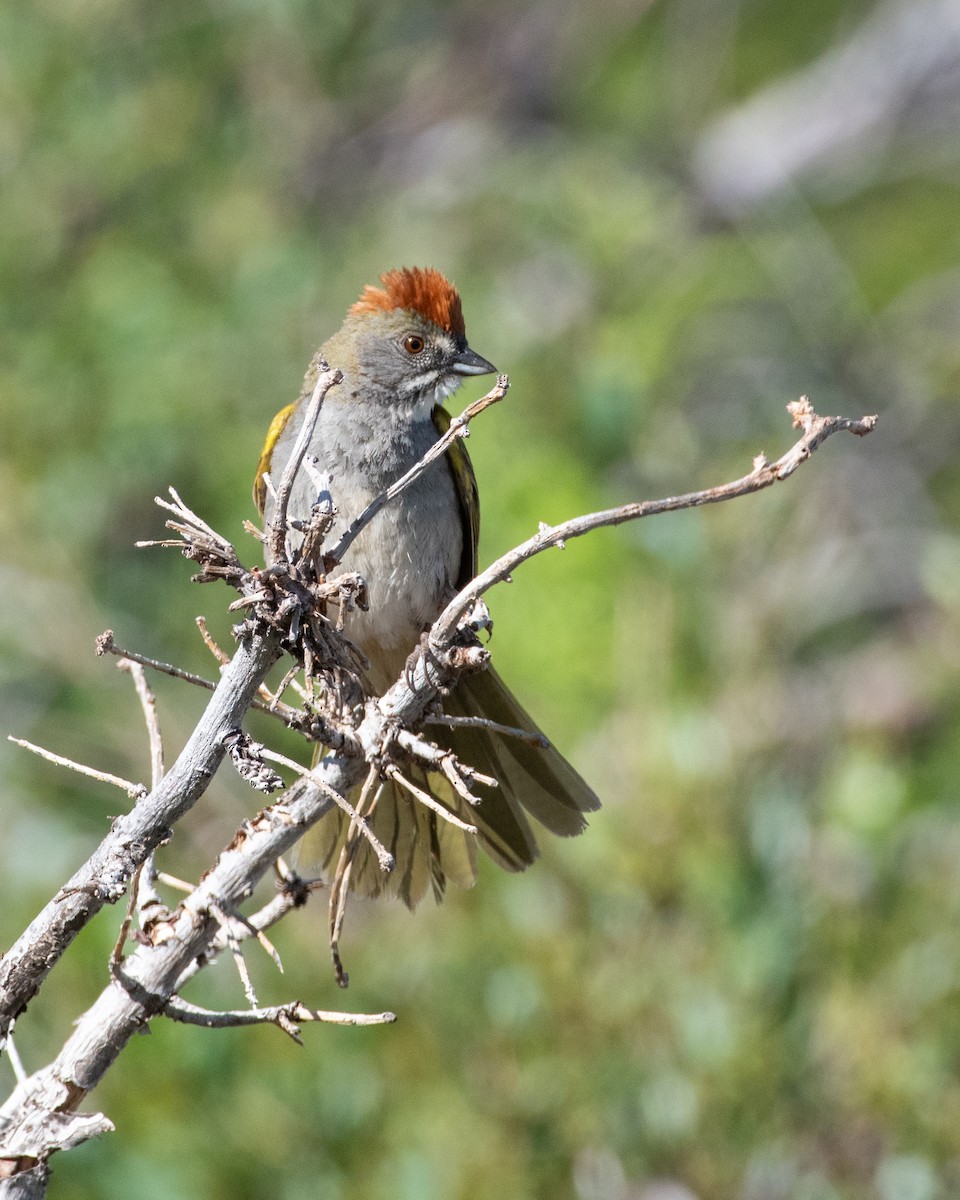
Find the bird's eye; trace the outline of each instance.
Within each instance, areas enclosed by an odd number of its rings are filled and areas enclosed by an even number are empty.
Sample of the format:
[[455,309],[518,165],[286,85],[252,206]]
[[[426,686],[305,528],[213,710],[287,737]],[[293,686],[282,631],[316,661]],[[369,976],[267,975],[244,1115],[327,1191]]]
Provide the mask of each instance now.
[[414,355],[418,354],[424,350],[425,342],[421,336],[414,334],[410,334],[404,340],[403,344],[404,348],[409,354]]

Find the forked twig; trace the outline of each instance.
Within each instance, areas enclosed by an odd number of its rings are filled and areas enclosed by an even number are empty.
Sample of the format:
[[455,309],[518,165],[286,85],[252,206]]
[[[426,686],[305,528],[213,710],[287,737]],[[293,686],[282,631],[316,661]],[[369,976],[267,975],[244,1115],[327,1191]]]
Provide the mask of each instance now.
[[207,906],[209,912],[218,922],[222,931],[240,977],[245,995],[251,1008],[257,1008],[259,1003],[239,940],[234,929],[234,918],[219,905],[210,900]]

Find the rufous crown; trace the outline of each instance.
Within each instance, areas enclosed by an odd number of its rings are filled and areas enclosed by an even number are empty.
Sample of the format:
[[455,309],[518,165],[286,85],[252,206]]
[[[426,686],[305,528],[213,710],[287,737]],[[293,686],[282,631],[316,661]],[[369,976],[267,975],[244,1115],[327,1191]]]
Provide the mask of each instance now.
[[349,310],[352,315],[357,315],[399,309],[411,310],[450,333],[459,336],[465,335],[465,327],[459,293],[440,271],[432,268],[401,268],[388,271],[379,277],[384,288],[367,285],[359,298]]

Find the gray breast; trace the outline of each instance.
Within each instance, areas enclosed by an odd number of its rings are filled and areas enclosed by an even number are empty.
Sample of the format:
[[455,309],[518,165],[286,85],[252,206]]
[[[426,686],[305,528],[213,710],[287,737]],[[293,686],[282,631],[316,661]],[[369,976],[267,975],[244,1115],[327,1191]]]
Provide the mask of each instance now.
[[[340,570],[359,571],[368,584],[370,610],[351,619],[347,633],[373,662],[376,686],[386,687],[454,587],[463,547],[461,520],[452,475],[443,458],[377,514],[350,548]],[[331,546],[367,504],[415,464],[438,437],[430,416],[418,420],[408,411],[403,420],[392,405],[378,406],[375,421],[360,413],[348,394],[338,403],[331,393],[322,409],[308,453],[317,457],[319,473],[331,476],[330,490],[338,515],[329,542]],[[302,424],[302,405],[283,431],[274,452],[270,475],[277,486]],[[306,519],[316,498],[316,486],[301,467],[294,484],[289,511],[291,518]],[[268,500],[267,517],[271,515],[273,502]]]

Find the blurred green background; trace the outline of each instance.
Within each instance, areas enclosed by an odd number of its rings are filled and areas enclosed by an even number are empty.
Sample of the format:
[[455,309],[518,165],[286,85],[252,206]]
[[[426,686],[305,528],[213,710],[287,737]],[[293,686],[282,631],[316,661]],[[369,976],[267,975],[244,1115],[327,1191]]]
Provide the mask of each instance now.
[[[541,863],[521,878],[484,869],[478,887],[411,915],[394,903],[359,905],[347,917],[348,993],[333,986],[322,901],[276,931],[288,974],[250,954],[261,999],[398,1012],[394,1028],[306,1030],[303,1050],[272,1029],[211,1033],[160,1024],[126,1051],[95,1097],[119,1131],[57,1160],[51,1197],[408,1200],[574,1197],[578,1200],[932,1200],[960,1195],[960,814],[957,803],[960,636],[960,8],[954,0],[683,0],[318,2],[6,0],[0,7],[0,516],[3,587],[0,728],[136,779],[148,774],[145,738],[129,680],[92,653],[95,635],[110,625],[121,644],[212,674],[192,618],[202,611],[225,639],[227,592],[195,587],[177,555],[132,548],[163,525],[151,498],[169,485],[252,556],[241,529],[262,437],[272,413],[296,395],[308,357],[366,283],[396,264],[438,265],[460,284],[472,345],[512,376],[508,402],[478,420],[470,441],[484,503],[482,562],[527,536],[541,520],[723,482],[793,443],[784,404],[807,391],[820,412],[882,415],[867,442],[837,436],[787,485],[737,503],[603,532],[529,564],[492,596],[495,663],[605,800],[584,838],[544,844]],[[1,744],[0,749],[0,944],[6,945],[95,844],[125,799]],[[106,957],[122,914],[111,909],[82,935],[17,1030],[28,1068],[45,1063],[107,980]],[[162,855],[166,870],[193,877],[258,801],[225,771]],[[204,700],[184,685],[156,680],[169,750],[181,744]],[[236,972],[225,960],[188,994],[222,1008],[243,1004]]]

